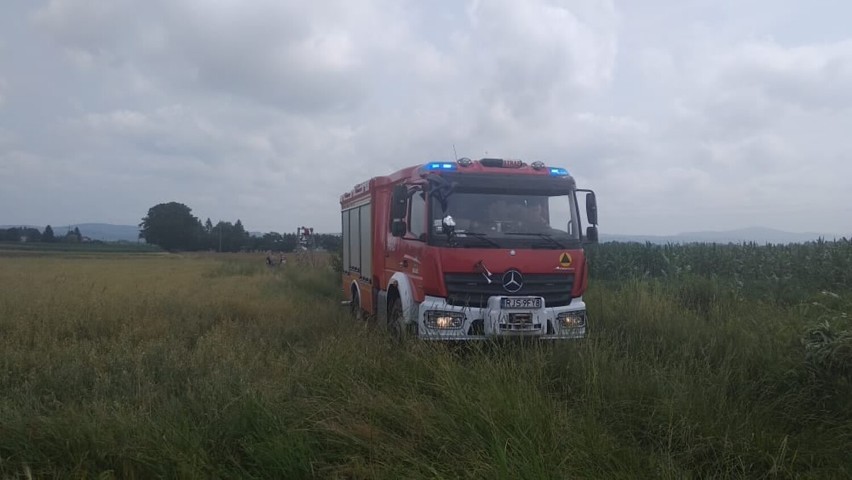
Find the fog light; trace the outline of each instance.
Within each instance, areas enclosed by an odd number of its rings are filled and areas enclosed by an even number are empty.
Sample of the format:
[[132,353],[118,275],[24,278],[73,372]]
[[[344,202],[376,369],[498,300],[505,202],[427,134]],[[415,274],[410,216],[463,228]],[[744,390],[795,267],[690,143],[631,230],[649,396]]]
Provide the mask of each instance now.
[[442,316],[440,317],[436,317],[434,320],[435,325],[439,328],[450,328],[453,324],[453,317],[447,316]]
[[585,312],[567,312],[563,313],[560,313],[557,318],[560,325],[564,328],[577,328],[584,327],[586,323],[586,317]]
[[428,311],[426,317],[425,322],[426,328],[441,329],[458,329],[462,327],[465,318],[464,314],[457,312],[433,311]]

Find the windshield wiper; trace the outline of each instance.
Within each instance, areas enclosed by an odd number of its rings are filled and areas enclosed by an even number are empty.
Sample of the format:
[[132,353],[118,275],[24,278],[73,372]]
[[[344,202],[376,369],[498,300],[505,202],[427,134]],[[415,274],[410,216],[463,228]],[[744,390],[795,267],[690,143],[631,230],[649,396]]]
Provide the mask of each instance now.
[[559,248],[566,249],[567,247],[555,239],[555,238],[548,234],[535,232],[505,232],[504,235],[520,235],[537,236],[541,238],[546,239]]
[[497,248],[502,248],[499,244],[493,240],[487,237],[487,234],[479,232],[462,231],[458,231],[455,238],[463,238],[467,236],[479,239],[484,241],[493,246]]

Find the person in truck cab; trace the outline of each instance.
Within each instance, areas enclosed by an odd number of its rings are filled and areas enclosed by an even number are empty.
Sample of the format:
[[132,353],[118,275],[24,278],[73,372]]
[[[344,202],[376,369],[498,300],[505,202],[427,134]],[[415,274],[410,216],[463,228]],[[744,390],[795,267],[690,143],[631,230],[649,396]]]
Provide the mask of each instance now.
[[456,223],[456,229],[462,232],[467,231],[483,233],[487,231],[490,223],[487,210],[480,200],[472,199],[466,203],[459,205],[453,217]]
[[545,214],[545,210],[541,202],[535,201],[529,204],[526,210],[526,217],[524,221],[525,226],[536,230],[546,230],[550,229],[549,220]]

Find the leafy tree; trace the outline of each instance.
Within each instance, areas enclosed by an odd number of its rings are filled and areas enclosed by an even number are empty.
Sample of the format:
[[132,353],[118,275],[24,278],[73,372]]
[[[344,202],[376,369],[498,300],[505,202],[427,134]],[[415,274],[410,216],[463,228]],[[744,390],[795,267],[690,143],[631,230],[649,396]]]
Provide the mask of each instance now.
[[82,241],[82,236],[80,232],[78,226],[71,230],[69,225],[69,229],[65,235],[65,236],[60,240],[67,243],[78,243]]
[[25,228],[22,227],[21,232],[21,239],[26,238],[26,242],[42,242],[42,233],[36,228],[27,227]]
[[44,230],[43,234],[42,235],[42,241],[50,243],[55,242],[56,239],[52,227],[49,225],[47,225]]
[[0,229],[0,241],[16,242],[20,240],[21,233],[21,229],[15,227],[7,229]]
[[291,252],[295,250],[297,246],[298,242],[298,236],[293,233],[288,233],[283,235],[282,236],[282,246],[281,250],[287,252]]
[[148,214],[139,225],[140,229],[140,238],[144,238],[147,243],[155,244],[166,250],[193,250],[199,246],[203,229],[199,220],[191,214],[191,209],[182,203],[170,202],[159,204],[149,209]]
[[249,234],[246,231],[240,219],[238,219],[234,225],[234,240],[238,251],[243,247],[248,246],[250,238]]
[[212,229],[210,236],[213,248],[217,251],[230,251],[229,238],[230,240],[230,233],[233,227],[230,222],[219,221]]
[[317,245],[326,250],[334,252],[340,250],[342,247],[342,237],[336,235],[326,234],[317,234]]
[[296,247],[298,239],[296,235],[291,233],[282,234],[277,232],[264,233],[261,237],[250,237],[246,246],[251,249],[263,251],[269,251],[292,252]]
[[260,237],[253,238],[253,248],[256,250],[268,251],[267,250],[279,251],[283,250],[283,236],[277,232],[269,232]]
[[62,242],[69,243],[79,243],[81,239],[81,238],[78,234],[73,231],[69,228],[65,235],[61,240]]
[[239,251],[244,247],[250,247],[250,239],[239,219],[235,224],[220,221],[213,227],[211,237],[213,243],[217,251],[235,252]]
[[23,228],[14,227],[7,230],[7,239],[10,241],[20,241],[23,232]]

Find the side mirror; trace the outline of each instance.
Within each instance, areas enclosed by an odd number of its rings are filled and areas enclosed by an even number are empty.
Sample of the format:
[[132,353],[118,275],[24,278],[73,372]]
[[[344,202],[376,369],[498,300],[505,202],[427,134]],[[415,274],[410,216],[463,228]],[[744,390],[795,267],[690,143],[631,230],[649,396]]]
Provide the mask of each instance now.
[[397,185],[393,187],[391,203],[391,216],[392,220],[405,219],[407,212],[408,190],[405,185]]
[[391,226],[391,230],[392,236],[397,237],[402,237],[406,234],[407,230],[407,226],[405,220],[393,220]]
[[598,223],[596,200],[594,192],[588,192],[586,195],[586,210],[588,222],[592,225],[597,225]]
[[598,243],[598,231],[597,226],[590,226],[586,228],[585,243]]

